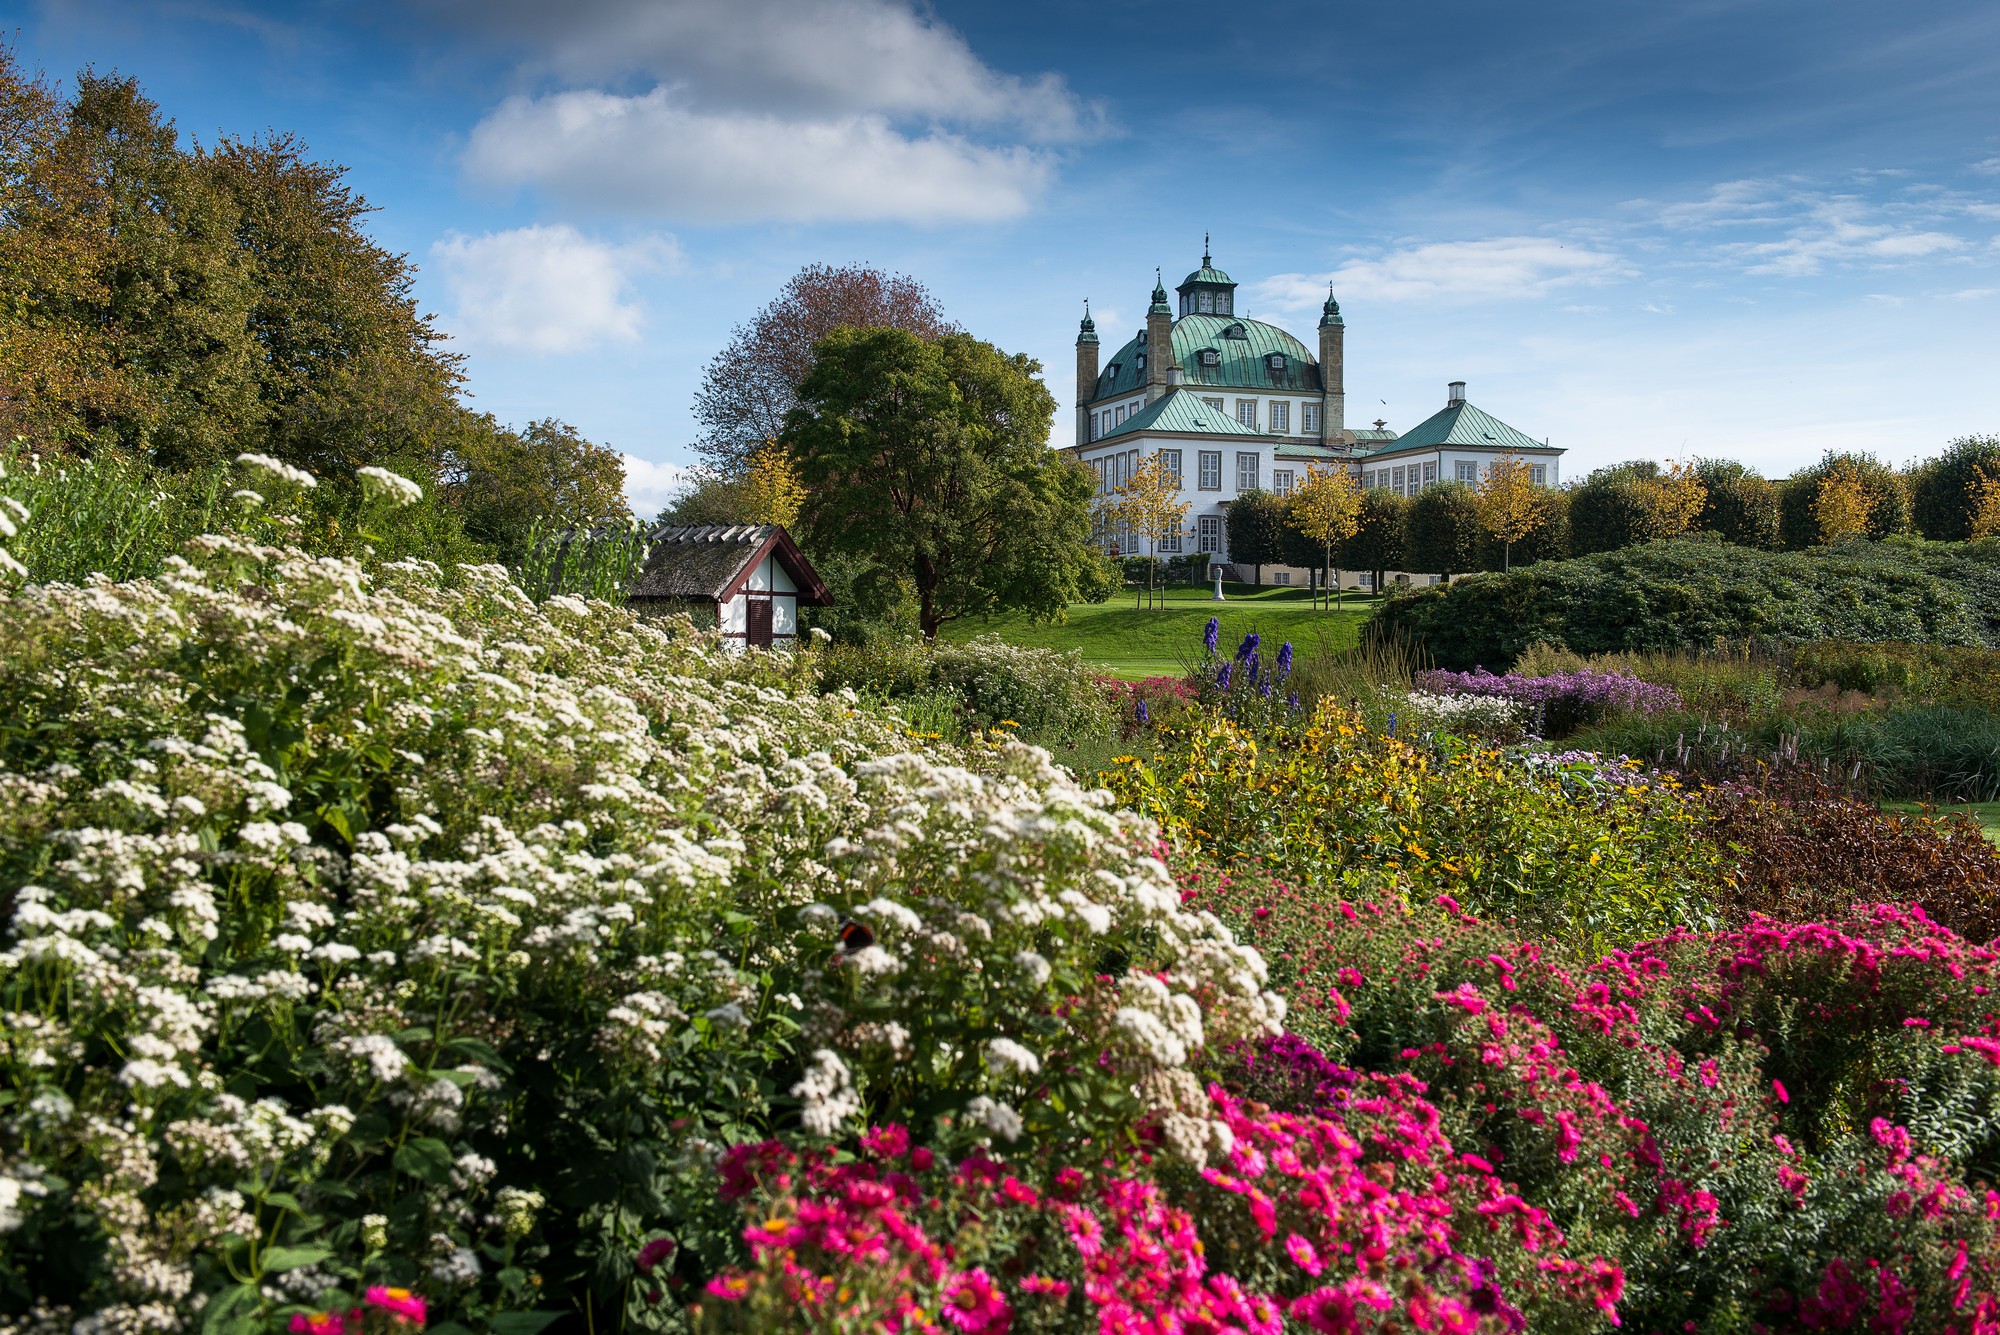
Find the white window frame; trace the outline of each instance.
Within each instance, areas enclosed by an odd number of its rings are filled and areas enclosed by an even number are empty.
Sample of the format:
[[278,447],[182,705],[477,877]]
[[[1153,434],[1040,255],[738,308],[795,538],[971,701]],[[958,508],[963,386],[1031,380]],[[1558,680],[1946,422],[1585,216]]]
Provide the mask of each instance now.
[[1220,414],[1226,411],[1224,399],[1219,397],[1204,397],[1202,401],[1208,406],[1212,408]]
[[1292,494],[1295,484],[1295,470],[1291,469],[1274,469],[1272,476],[1272,492],[1279,497],[1287,497]]
[[1250,428],[1253,432],[1256,428],[1257,410],[1257,399],[1236,399],[1235,404],[1235,413],[1238,424]]
[[1455,462],[1455,471],[1454,480],[1461,483],[1474,484],[1478,481],[1478,465],[1476,461],[1460,460]]
[[1198,313],[1214,313],[1214,293],[1207,291],[1202,291],[1196,294],[1196,309]]
[[1277,570],[1272,573],[1272,584],[1279,586],[1291,586],[1291,573],[1287,570]]
[[1530,464],[1530,484],[1538,487],[1547,486],[1547,465],[1541,464]]
[[1233,293],[1223,291],[1216,293],[1216,315],[1233,315]]
[[1163,449],[1158,450],[1162,467],[1171,479],[1177,490],[1183,486],[1182,451],[1178,449]]
[[1289,419],[1290,401],[1273,401],[1268,406],[1268,425],[1270,434],[1290,434]]
[[1406,486],[1406,466],[1394,466],[1391,470],[1391,489],[1400,495],[1407,495]]
[[1310,436],[1317,435],[1320,430],[1319,416],[1320,410],[1320,404],[1308,402],[1301,405],[1301,430],[1303,434]]
[[1198,451],[1198,489],[1220,491],[1222,486],[1221,475],[1222,451]]
[[[1261,464],[1261,453],[1254,451],[1237,451],[1236,456],[1236,489],[1238,493],[1259,489],[1262,475]],[[1245,481],[1246,475],[1249,479],[1247,485]]]
[[1219,554],[1221,550],[1222,534],[1222,524],[1220,516],[1204,515],[1197,518],[1197,540],[1199,552],[1209,554]]
[[1439,464],[1434,461],[1428,461],[1423,466],[1423,475],[1422,482],[1425,487],[1435,484],[1438,480]]

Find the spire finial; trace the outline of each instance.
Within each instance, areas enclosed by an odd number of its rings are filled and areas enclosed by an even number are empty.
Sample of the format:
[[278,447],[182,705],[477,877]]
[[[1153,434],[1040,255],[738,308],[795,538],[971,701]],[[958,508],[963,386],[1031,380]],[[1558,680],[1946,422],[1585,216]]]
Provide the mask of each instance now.
[[1203,268],[1212,267],[1210,239],[1210,234],[1205,230],[1204,237],[1204,251],[1202,261]]

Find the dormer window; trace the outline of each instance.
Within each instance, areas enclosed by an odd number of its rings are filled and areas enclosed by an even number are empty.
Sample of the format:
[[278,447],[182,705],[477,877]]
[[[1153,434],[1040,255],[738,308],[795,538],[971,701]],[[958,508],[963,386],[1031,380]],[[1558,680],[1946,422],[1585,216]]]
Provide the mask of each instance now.
[[1233,323],[1225,328],[1222,335],[1224,338],[1242,340],[1247,339],[1247,335],[1242,323]]
[[1108,380],[1115,382],[1121,368],[1121,364],[1115,361],[1109,364],[1106,375]]
[[1215,293],[1204,291],[1198,294],[1198,308],[1201,313],[1213,313],[1215,308]]
[[1221,315],[1228,315],[1233,313],[1233,294],[1228,291],[1221,291],[1216,293],[1215,312]]
[[1269,370],[1275,376],[1284,375],[1287,365],[1287,360],[1284,354],[1278,353],[1272,353],[1268,359]]
[[1200,366],[1207,369],[1213,369],[1219,367],[1220,361],[1220,355],[1218,351],[1212,348],[1205,348],[1198,351],[1197,360]]
[[1137,355],[1135,360],[1136,368],[1139,373],[1143,374],[1145,370],[1147,361],[1147,356],[1143,351]]

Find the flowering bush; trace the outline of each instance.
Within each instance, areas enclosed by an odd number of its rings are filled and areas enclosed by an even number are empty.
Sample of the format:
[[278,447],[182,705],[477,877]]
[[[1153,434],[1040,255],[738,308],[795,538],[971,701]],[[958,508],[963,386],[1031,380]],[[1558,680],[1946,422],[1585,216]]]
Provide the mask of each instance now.
[[1042,1158],[974,1154],[955,1166],[910,1143],[901,1126],[872,1130],[855,1160],[797,1154],[775,1143],[735,1147],[722,1160],[723,1192],[742,1201],[749,1262],[712,1278],[697,1308],[703,1329],[865,1331],[1235,1330],[1274,1335],[1284,1326],[1332,1332],[1407,1328],[1455,1332],[1600,1329],[1615,1318],[1623,1277],[1603,1259],[1577,1260],[1547,1216],[1515,1195],[1484,1160],[1455,1152],[1414,1081],[1349,1073],[1327,1112],[1308,1115],[1276,1113],[1213,1088],[1209,1095],[1232,1143],[1223,1162],[1197,1172],[1180,1166],[1128,1175],[1103,1165],[1055,1170]]
[[994,636],[983,635],[961,644],[908,641],[832,646],[818,655],[822,684],[826,690],[852,689],[860,695],[894,703],[935,693],[949,694],[975,729],[1005,724],[1038,741],[1054,746],[1107,735],[1114,730],[1113,711],[1097,681],[1078,653],[1006,644]]
[[1204,1048],[1275,1030],[1282,1004],[1261,987],[1262,963],[1180,902],[1164,867],[1141,851],[1143,826],[1018,744],[912,756],[898,727],[812,689],[806,667],[779,657],[722,654],[690,628],[560,596],[535,605],[496,569],[390,564],[372,578],[350,562],[208,537],[156,579],[0,592],[0,1072],[0,1328],[246,1332],[378,1284],[421,1291],[449,1319],[520,1331],[574,1308],[611,1321],[635,1290],[639,1220],[668,1216],[691,1250],[725,1246],[707,1182],[707,1145],[773,1133],[838,1138],[866,1106],[940,1131],[946,1146],[1059,1128],[1076,1142],[1116,1143],[1143,1119],[1189,1160],[1205,1159],[1226,1133],[1190,1069]]
[[1277,1106],[1314,1111],[1340,1095],[1353,1069],[1420,1079],[1449,1139],[1494,1167],[1579,1247],[1601,1252],[1624,1271],[1623,1317],[1639,1330],[1749,1328],[1983,1329],[2000,1318],[2000,1200],[1967,1181],[2000,1150],[2000,1043],[1989,997],[2000,955],[1969,945],[1910,910],[1880,906],[1847,921],[1791,926],[1762,921],[1733,933],[1671,935],[1576,969],[1538,943],[1460,915],[1323,899],[1253,876],[1193,883],[1191,904],[1215,912],[1273,960],[1275,979],[1295,1000],[1290,1022],[1302,1037],[1247,1050],[1243,1087]]
[[1157,821],[1169,842],[1184,855],[1226,866],[1246,861],[1304,884],[1353,887],[1392,877],[1421,897],[1447,893],[1496,915],[1511,915],[1575,941],[1635,938],[1681,925],[1709,924],[1720,855],[1695,837],[1702,814],[1671,781],[1620,786],[1598,794],[1574,794],[1564,782],[1492,747],[1459,742],[1420,744],[1370,731],[1324,699],[1294,724],[1259,730],[1216,715],[1158,731],[1151,756],[1129,757],[1103,777],[1121,801]]
[[1397,702],[1392,715],[1397,735],[1420,735],[1426,733],[1447,733],[1505,741],[1518,740],[1522,735],[1529,710],[1524,705],[1498,697],[1469,694],[1434,694],[1414,689]]
[[1458,672],[1435,669],[1417,674],[1413,683],[1417,689],[1437,694],[1487,696],[1513,701],[1529,709],[1537,732],[1544,737],[1562,737],[1612,712],[1650,713],[1681,708],[1681,699],[1671,688],[1650,683],[1630,673],[1581,671],[1543,676],[1494,675],[1481,670]]

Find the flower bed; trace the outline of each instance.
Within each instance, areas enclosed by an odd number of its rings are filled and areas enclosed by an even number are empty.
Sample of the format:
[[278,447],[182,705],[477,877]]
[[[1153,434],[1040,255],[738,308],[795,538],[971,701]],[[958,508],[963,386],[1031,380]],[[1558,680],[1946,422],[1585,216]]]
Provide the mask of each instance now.
[[1418,673],[1412,682],[1417,689],[1435,694],[1489,696],[1513,701],[1531,710],[1540,736],[1559,738],[1612,712],[1650,713],[1683,707],[1677,692],[1628,674],[1582,671],[1535,677],[1496,675],[1481,670],[1458,672],[1435,669]]

